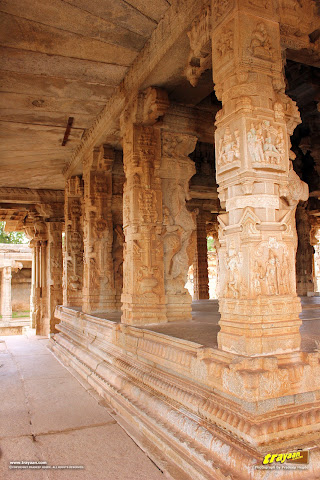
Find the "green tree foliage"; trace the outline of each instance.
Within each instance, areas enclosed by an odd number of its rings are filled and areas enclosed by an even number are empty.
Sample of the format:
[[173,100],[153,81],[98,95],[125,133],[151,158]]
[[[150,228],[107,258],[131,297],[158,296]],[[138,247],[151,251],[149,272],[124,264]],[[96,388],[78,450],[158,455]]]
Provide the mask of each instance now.
[[215,249],[214,241],[213,237],[209,237],[211,236],[207,237],[207,248],[208,252],[216,250]]
[[5,232],[4,230],[5,226],[5,222],[1,221],[3,222],[0,222],[0,243],[11,244],[24,244],[28,243],[28,240],[24,233],[20,232]]

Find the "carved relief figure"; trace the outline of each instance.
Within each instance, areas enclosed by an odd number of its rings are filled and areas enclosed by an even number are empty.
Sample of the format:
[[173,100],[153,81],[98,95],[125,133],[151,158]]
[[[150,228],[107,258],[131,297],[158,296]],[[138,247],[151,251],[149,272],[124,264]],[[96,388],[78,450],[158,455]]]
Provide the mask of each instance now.
[[288,247],[283,243],[278,241],[274,238],[270,238],[268,243],[265,241],[261,243],[256,251],[256,254],[254,262],[252,285],[254,295],[284,295],[290,293],[292,287],[289,275],[290,269]]
[[250,45],[250,50],[253,56],[266,60],[273,60],[273,55],[274,49],[272,48],[270,38],[267,32],[266,25],[262,22],[257,24],[256,28],[253,32],[253,36]]
[[230,57],[233,52],[233,33],[232,31],[225,28],[224,28],[217,43],[217,50],[220,57],[223,58],[227,56]]
[[283,131],[281,127],[277,129],[272,126],[269,121],[266,120],[255,125],[252,123],[250,129],[247,134],[248,149],[253,163],[259,164],[263,163],[266,164],[279,166],[284,158],[285,149],[284,144],[284,138]]
[[279,265],[279,261],[275,254],[272,250],[269,250],[269,257],[266,266],[266,271],[265,276],[269,295],[278,295],[279,293],[278,282],[279,272],[278,274]]
[[193,249],[192,245],[193,233],[195,229],[195,217],[186,209],[186,199],[189,195],[188,181],[181,179],[177,186],[176,182],[168,181],[166,191],[166,202],[168,206],[164,206],[163,210],[164,220],[164,230],[163,235],[165,259],[165,268],[167,276],[170,280],[167,284],[167,291],[174,293],[185,293],[184,286],[186,282],[189,264],[191,264],[193,259],[193,254],[189,251]]
[[232,136],[229,126],[227,127],[224,135],[220,140],[219,145],[219,159],[220,167],[231,163],[240,158],[240,142],[239,131],[236,129]]
[[246,289],[244,284],[242,280],[241,271],[242,260],[240,252],[236,252],[234,247],[230,246],[229,250],[225,256],[225,260],[227,273],[226,280],[226,287],[225,296],[231,298],[239,298],[245,294]]

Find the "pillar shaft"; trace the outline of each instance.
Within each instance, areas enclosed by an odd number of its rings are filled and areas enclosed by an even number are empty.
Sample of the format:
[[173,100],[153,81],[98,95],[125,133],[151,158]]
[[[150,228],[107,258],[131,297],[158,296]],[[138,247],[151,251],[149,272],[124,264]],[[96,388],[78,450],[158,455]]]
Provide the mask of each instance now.
[[111,206],[112,198],[112,166],[115,154],[111,148],[102,147],[94,150],[84,165],[84,267],[83,290],[83,311],[88,313],[115,310],[116,306],[112,251],[113,239],[113,227]]
[[206,221],[201,212],[197,215],[196,228],[196,251],[194,259],[194,299],[197,300],[205,299],[209,299],[209,289],[208,266],[207,238]]
[[140,94],[122,118],[123,146],[123,158],[126,181],[124,185],[123,206],[123,223],[125,239],[124,250],[122,308],[122,322],[139,325],[140,324],[165,322],[167,320],[165,302],[162,230],[163,215],[162,210],[163,198],[162,200],[161,180],[159,172],[161,161],[161,144],[160,131],[154,125],[158,117],[169,106],[166,94],[156,89],[148,89],[148,91]]
[[1,308],[2,322],[9,322],[12,318],[12,310],[11,287],[11,283],[12,275],[11,266],[5,266],[2,268],[1,291]]
[[63,301],[62,276],[63,261],[62,254],[62,236],[63,222],[48,222],[48,234],[47,257],[47,299],[48,321],[46,328],[47,330],[47,334],[52,333],[56,333],[56,329],[55,326],[57,322],[54,315],[54,311],[57,305],[61,305]]
[[72,177],[66,182],[65,199],[65,235],[63,279],[63,304],[67,306],[75,306],[82,307],[83,266],[83,236],[82,213],[83,187],[82,180],[78,177]]
[[32,282],[31,287],[30,308],[30,312],[32,329],[36,327],[36,323],[37,307],[38,303],[37,298],[37,280],[38,276],[37,272],[38,264],[38,255],[39,251],[37,248],[37,243],[33,238],[30,242],[30,246],[32,249]]
[[307,186],[295,174],[289,160],[289,136],[300,119],[295,103],[284,94],[284,85],[279,25],[272,5],[264,12],[257,6],[247,7],[239,1],[235,7],[221,16],[212,16],[213,30],[212,38],[213,76],[217,97],[222,100],[223,108],[217,115],[215,142],[219,198],[227,213],[219,215],[220,233],[219,267],[221,330],[218,336],[218,347],[224,350],[245,355],[265,355],[298,350],[300,346],[299,321],[300,302],[296,295],[295,272],[295,252],[296,248],[295,211],[298,200],[308,198]]
[[195,148],[197,137],[190,135],[163,130],[162,134],[161,161],[161,181],[163,200],[163,234],[165,289],[168,320],[172,321],[179,320],[186,320],[191,317],[191,306],[192,300],[191,296],[185,287],[189,266],[192,264],[195,252],[196,236],[196,226],[195,213],[191,213],[187,208],[186,202],[189,198],[189,181],[195,173],[195,164],[188,156]]
[[296,257],[296,268],[297,294],[300,296],[305,296],[309,293],[314,292],[313,269],[314,257],[314,250],[310,242],[310,237],[311,227],[308,214],[305,207],[301,205],[298,205],[296,213],[296,222],[298,238],[298,245]]

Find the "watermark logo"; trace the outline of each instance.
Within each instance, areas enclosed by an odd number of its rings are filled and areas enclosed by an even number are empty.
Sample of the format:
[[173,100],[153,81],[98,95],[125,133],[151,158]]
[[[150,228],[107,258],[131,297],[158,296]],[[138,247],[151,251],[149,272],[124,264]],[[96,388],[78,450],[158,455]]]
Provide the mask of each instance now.
[[263,461],[262,460],[263,465],[268,465],[288,463],[295,464],[304,464],[304,465],[309,463],[309,450],[299,451],[301,450],[292,452],[276,454],[269,454],[265,455]]

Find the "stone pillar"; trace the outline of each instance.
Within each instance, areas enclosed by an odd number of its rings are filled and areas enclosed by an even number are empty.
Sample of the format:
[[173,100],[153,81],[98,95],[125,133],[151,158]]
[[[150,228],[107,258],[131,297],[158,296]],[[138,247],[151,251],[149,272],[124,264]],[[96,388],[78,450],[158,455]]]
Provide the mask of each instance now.
[[55,326],[57,322],[54,315],[54,311],[57,305],[61,305],[63,301],[62,276],[63,265],[62,252],[62,236],[63,222],[48,222],[48,234],[47,257],[47,307],[48,315],[47,334],[57,332]]
[[191,296],[185,287],[189,266],[193,263],[196,241],[196,214],[191,212],[187,209],[186,202],[190,197],[189,192],[189,180],[195,173],[195,164],[187,155],[194,150],[197,140],[196,136],[162,130],[161,163],[161,178],[163,202],[163,239],[165,287],[168,321],[186,320],[191,318],[191,306],[192,300]]
[[38,284],[39,274],[39,262],[40,242],[34,239],[30,240],[30,246],[33,251],[32,266],[32,280],[31,291],[30,306],[30,310],[31,322],[32,328],[36,328],[36,324],[38,323],[37,317],[40,311],[40,289]]
[[10,265],[2,267],[1,290],[1,308],[2,322],[9,322],[12,318],[12,305],[11,292],[11,288],[12,270]]
[[208,266],[207,238],[206,219],[201,210],[197,216],[196,223],[196,251],[194,259],[194,299],[197,300],[205,299],[209,299],[209,289]]
[[114,158],[114,150],[105,146],[94,150],[84,163],[84,266],[83,289],[83,311],[87,313],[116,310],[116,305],[112,251],[113,241],[113,228],[111,204],[112,200],[112,166]]
[[79,176],[70,178],[66,183],[65,196],[65,235],[63,279],[63,304],[69,306],[82,307],[83,266],[83,235],[82,216],[83,182]]
[[312,293],[315,291],[313,279],[314,263],[314,249],[310,242],[310,237],[311,227],[308,213],[305,206],[299,205],[296,212],[296,223],[298,238],[298,245],[296,257],[296,268],[297,294],[300,296],[307,296],[308,293]]
[[284,94],[283,68],[279,26],[273,3],[269,1],[266,8],[261,8],[258,3],[237,2],[233,8],[228,2],[222,6],[214,1],[212,12],[212,38],[213,76],[217,96],[224,106],[217,114],[215,141],[219,198],[227,213],[219,215],[220,233],[219,266],[221,329],[218,335],[218,347],[223,350],[244,355],[266,355],[300,350],[299,315],[301,305],[296,293],[295,268],[296,234],[295,229],[295,210],[299,199],[308,199],[308,187],[295,173],[289,160],[290,146],[289,138],[300,119],[295,103]]
[[44,239],[40,241],[40,321],[36,325],[36,335],[47,336],[49,333],[49,323],[48,300],[48,292],[47,259],[47,240]]
[[123,161],[126,180],[124,185],[123,206],[123,227],[125,238],[124,250],[122,308],[122,322],[135,325],[164,322],[167,320],[165,302],[162,231],[162,196],[160,172],[161,156],[161,141],[159,129],[154,126],[158,117],[164,113],[168,106],[166,93],[158,89],[150,88],[146,92],[140,93],[133,103],[123,115],[121,121],[123,136]]

